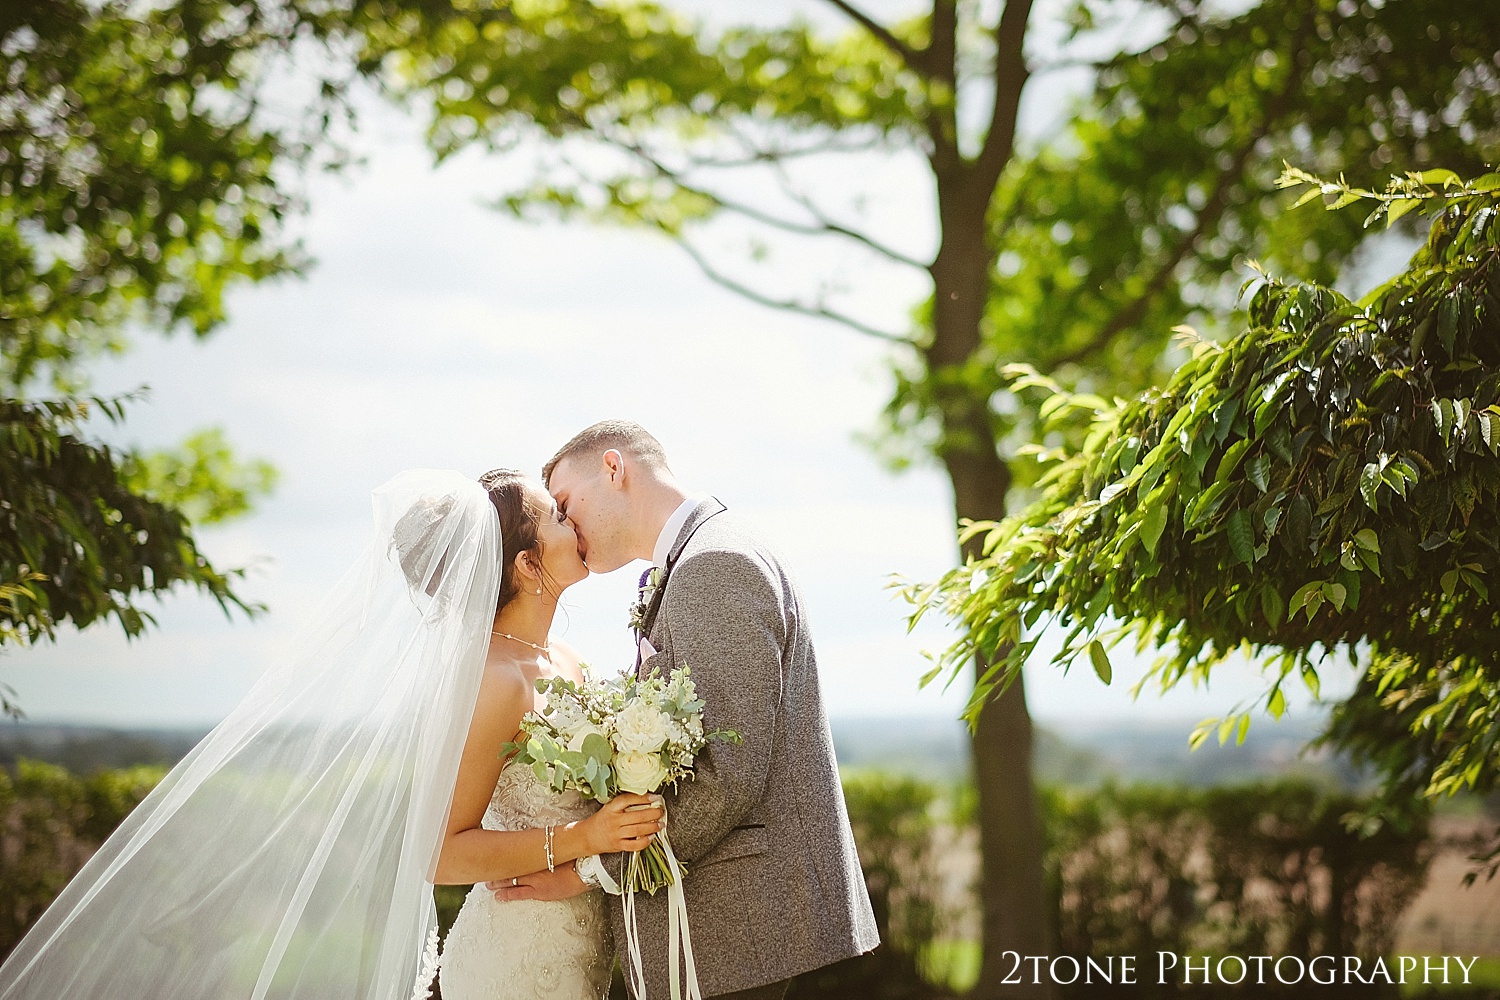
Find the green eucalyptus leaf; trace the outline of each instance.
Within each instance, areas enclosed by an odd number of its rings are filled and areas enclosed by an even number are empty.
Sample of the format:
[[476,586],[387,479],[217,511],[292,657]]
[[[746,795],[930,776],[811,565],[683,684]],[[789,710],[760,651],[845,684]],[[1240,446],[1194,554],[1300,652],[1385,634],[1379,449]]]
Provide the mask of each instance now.
[[608,739],[597,733],[590,733],[584,740],[581,746],[582,754],[602,765],[609,763],[613,757],[613,747]]

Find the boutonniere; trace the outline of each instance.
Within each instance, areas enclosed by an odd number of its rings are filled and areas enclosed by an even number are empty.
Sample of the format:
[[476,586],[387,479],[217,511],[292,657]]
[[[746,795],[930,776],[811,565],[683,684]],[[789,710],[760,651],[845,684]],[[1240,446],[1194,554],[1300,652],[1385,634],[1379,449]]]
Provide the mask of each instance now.
[[637,600],[630,609],[630,628],[636,632],[643,632],[647,614],[654,595],[662,580],[662,568],[658,566],[652,568],[648,573],[644,582],[639,591]]

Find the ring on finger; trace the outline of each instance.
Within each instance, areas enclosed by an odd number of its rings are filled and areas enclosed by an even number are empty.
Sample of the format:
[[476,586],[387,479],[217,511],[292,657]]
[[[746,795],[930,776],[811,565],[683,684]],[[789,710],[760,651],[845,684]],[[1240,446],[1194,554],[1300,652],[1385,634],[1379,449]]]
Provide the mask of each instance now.
[[518,877],[513,877],[511,881],[513,887],[518,887]]

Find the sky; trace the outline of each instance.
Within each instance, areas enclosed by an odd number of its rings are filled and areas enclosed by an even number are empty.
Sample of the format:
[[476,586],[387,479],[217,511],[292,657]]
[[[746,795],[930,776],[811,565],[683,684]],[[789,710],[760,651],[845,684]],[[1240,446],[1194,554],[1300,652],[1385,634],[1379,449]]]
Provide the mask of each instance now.
[[[316,611],[321,596],[353,560],[369,528],[369,491],[405,467],[453,468],[474,476],[499,465],[534,472],[575,431],[606,416],[637,420],[662,440],[677,476],[693,491],[715,495],[752,522],[785,557],[805,596],[828,708],[834,716],[958,715],[967,684],[918,690],[924,651],[941,648],[947,636],[935,622],[907,635],[904,607],[887,588],[893,575],[932,580],[956,558],[949,488],[939,469],[922,467],[897,475],[884,469],[865,442],[891,390],[888,346],[836,326],[765,309],[707,282],[677,247],[649,235],[574,224],[518,222],[484,206],[523,170],[527,149],[506,159],[466,153],[435,166],[413,115],[368,100],[357,146],[367,163],[345,174],[305,179],[309,210],[293,227],[317,262],[305,277],[238,289],[229,298],[230,321],[209,340],[140,338],[134,351],[95,368],[95,389],[109,393],[150,385],[149,398],[131,407],[122,440],[143,447],[167,446],[202,426],[221,426],[242,454],[269,458],[282,473],[278,489],[247,518],[199,532],[215,565],[248,567],[242,592],[270,609],[256,621],[226,617],[211,600],[192,594],[173,595],[157,610],[158,627],[133,642],[106,624],[0,658],[0,676],[32,719],[132,725],[213,725],[229,711]],[[1265,685],[1253,667],[1221,667],[1210,689],[1131,699],[1127,690],[1145,664],[1118,654],[1115,685],[1105,688],[1084,664],[1068,674],[1042,664],[1027,669],[1028,703],[1039,722],[1057,729],[1135,721],[1183,725],[1226,710]],[[916,160],[871,157],[826,167],[808,183],[835,196],[860,185],[870,226],[915,254],[929,251],[933,240],[930,185]],[[629,666],[632,648],[626,620],[638,565],[568,590],[555,631],[601,670]],[[816,248],[776,258],[761,270],[772,285],[794,286],[821,265],[836,271],[861,315],[901,330],[923,282]],[[1029,93],[1033,123],[1060,104],[1058,91],[1040,87]],[[1324,678],[1325,695],[1349,689],[1353,679],[1336,671]],[[1301,689],[1292,693],[1292,714],[1317,711]]]

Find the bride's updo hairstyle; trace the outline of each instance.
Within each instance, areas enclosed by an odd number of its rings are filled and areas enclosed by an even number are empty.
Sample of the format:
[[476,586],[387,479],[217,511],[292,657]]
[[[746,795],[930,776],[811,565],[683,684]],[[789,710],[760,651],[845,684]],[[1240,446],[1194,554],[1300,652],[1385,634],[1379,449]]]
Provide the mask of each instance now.
[[396,554],[406,579],[413,590],[423,592],[430,597],[436,595],[447,559],[447,537],[440,529],[440,523],[452,510],[454,501],[452,496],[422,497],[399,518],[393,530],[390,547]]
[[517,595],[519,587],[516,581],[515,557],[524,552],[531,552],[540,562],[539,523],[545,512],[539,509],[529,495],[528,485],[532,482],[524,473],[511,469],[496,469],[484,474],[479,478],[498,514],[503,546],[502,571],[497,608],[502,607]]

